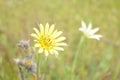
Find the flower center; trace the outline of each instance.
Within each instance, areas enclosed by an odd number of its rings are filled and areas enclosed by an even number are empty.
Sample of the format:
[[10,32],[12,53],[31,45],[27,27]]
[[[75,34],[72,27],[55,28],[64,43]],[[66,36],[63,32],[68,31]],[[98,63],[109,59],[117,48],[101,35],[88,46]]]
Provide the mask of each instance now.
[[49,50],[53,48],[55,46],[55,42],[53,38],[51,36],[47,35],[41,35],[40,38],[39,42],[42,48],[45,49]]
[[84,31],[85,37],[90,38],[90,37],[92,34],[90,32],[86,31],[85,33]]

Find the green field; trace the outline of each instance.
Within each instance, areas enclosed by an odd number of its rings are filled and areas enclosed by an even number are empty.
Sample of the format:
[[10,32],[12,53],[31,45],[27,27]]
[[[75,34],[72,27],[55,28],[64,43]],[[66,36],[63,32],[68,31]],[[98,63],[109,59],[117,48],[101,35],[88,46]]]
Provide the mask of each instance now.
[[[65,47],[63,52],[58,52],[60,53],[58,58],[52,55],[48,57],[46,61],[44,54],[40,54],[40,66],[39,66],[41,75],[43,73],[45,76],[44,80],[120,80],[120,1],[118,0],[63,0],[1,0],[0,3],[0,80],[20,80],[19,75],[18,66],[14,63],[13,58],[21,58],[23,54],[22,55],[22,51],[15,45],[21,40],[30,40],[31,45],[32,47],[34,43],[33,40],[30,35],[33,31],[33,27],[38,27],[39,22],[40,23],[44,25],[47,23],[51,24],[55,24],[55,28],[59,30],[63,31],[63,34],[66,38],[66,43],[69,45]],[[100,28],[99,32],[97,33],[103,35],[102,39],[99,41],[92,39],[86,39],[84,44],[79,48],[79,52],[77,60],[75,65],[75,69],[73,73],[72,68],[75,55],[76,51],[78,48],[78,44],[81,37],[83,35],[82,32],[78,31],[79,27],[81,27],[81,21],[84,20],[88,25],[90,21],[91,23],[92,21],[93,28],[98,27]],[[25,70],[25,75],[26,73],[27,77],[25,80],[31,80],[29,76]],[[74,76],[73,78],[71,77]]]

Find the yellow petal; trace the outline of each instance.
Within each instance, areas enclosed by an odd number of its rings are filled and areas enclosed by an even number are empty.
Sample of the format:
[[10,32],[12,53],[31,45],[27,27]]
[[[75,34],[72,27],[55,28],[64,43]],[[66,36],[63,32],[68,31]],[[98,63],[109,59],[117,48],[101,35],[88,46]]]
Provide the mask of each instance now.
[[65,43],[56,43],[56,46],[67,46],[67,44]]
[[40,44],[37,43],[33,46],[36,47],[40,47]]
[[57,30],[55,30],[51,35],[53,37],[55,36],[53,35],[57,33]]
[[37,35],[39,35],[40,34],[38,30],[39,29],[33,28]]
[[57,32],[55,34],[51,35],[55,38],[59,37],[59,36],[64,32],[61,31]]
[[38,52],[41,53],[43,52],[43,49],[41,47]]
[[35,38],[39,39],[38,35],[37,35],[33,33],[30,35]]
[[39,25],[40,33],[44,34],[44,26],[41,24]]
[[55,25],[53,24],[52,24],[49,29],[48,33],[49,33],[50,36],[54,30]]
[[47,50],[44,51],[45,53],[46,58],[49,54]]
[[49,24],[47,23],[45,27],[45,34],[48,34],[49,28]]
[[54,47],[55,50],[64,51],[64,49],[60,47]]
[[52,55],[54,53],[53,50],[49,50],[50,54]]
[[58,38],[54,41],[56,42],[60,42],[65,40],[67,38],[63,37],[59,37],[61,38]]

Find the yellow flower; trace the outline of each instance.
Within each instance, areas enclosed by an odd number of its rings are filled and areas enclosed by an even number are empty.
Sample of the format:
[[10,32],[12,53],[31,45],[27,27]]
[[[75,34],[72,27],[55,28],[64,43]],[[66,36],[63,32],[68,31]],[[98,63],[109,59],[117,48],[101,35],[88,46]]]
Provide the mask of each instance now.
[[57,56],[58,55],[58,51],[63,51],[64,49],[63,50],[62,46],[66,46],[67,44],[63,42],[66,38],[63,36],[60,35],[64,32],[60,31],[56,31],[58,30],[54,29],[55,25],[53,24],[50,26],[47,22],[45,26],[45,28],[41,23],[39,26],[39,31],[37,28],[33,28],[35,32],[36,33],[33,33],[30,35],[36,39],[34,41],[36,42],[34,46],[34,47],[39,48],[38,52],[40,53],[44,53],[46,57],[47,56],[50,54],[53,54]]

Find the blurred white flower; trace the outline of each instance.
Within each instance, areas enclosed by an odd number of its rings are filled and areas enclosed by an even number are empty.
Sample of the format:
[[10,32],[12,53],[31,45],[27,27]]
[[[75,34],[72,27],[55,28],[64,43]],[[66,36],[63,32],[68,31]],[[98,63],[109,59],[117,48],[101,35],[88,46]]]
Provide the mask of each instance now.
[[84,35],[88,38],[90,38],[100,40],[100,39],[102,36],[103,35],[95,34],[98,30],[99,32],[99,28],[92,29],[92,23],[89,23],[88,27],[87,27],[85,22],[83,21],[81,22],[82,26],[83,27],[79,28],[79,31],[83,32]]

